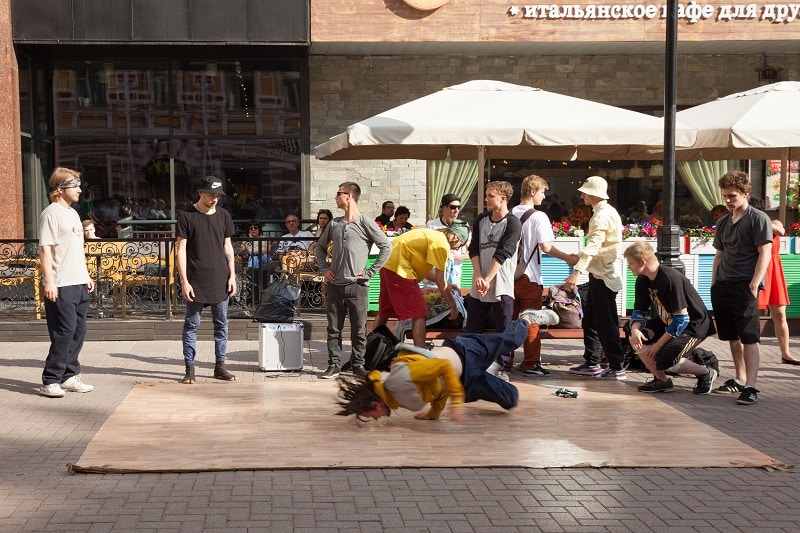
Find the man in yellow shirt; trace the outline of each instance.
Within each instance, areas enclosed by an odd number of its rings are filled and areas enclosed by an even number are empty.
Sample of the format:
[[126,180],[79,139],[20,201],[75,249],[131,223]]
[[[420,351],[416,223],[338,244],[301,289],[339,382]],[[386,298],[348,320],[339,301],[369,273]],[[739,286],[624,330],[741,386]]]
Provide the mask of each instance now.
[[459,248],[468,241],[469,232],[467,224],[455,224],[438,230],[424,229],[414,229],[395,238],[392,243],[392,252],[380,272],[379,308],[375,326],[385,325],[389,318],[401,320],[411,319],[414,346],[424,347],[426,326],[425,322],[428,311],[419,283],[435,268],[435,281],[450,310],[450,320],[455,319],[458,315],[454,298],[445,278],[446,263],[451,251]]

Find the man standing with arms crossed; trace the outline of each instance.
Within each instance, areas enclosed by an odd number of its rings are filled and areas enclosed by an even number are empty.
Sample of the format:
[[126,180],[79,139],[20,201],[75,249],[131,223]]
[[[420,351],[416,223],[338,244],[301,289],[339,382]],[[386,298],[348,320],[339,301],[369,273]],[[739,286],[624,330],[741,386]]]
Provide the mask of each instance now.
[[228,211],[218,206],[219,199],[225,194],[222,181],[216,177],[208,176],[203,179],[198,189],[199,199],[186,210],[177,212],[176,264],[186,307],[182,338],[185,364],[185,375],[181,383],[195,384],[196,332],[200,324],[202,309],[208,305],[211,309],[214,332],[215,358],[214,378],[225,381],[235,381],[236,377],[225,370],[225,362],[228,332],[227,310],[229,297],[236,294],[234,253],[231,240],[235,230],[231,216]]
[[[570,275],[565,279],[564,290],[575,293],[580,272],[589,274],[588,298],[584,301],[583,329],[585,350],[583,355],[586,363],[570,368],[569,373],[596,377],[600,379],[623,380],[627,377],[623,367],[624,354],[619,335],[619,318],[616,306],[616,295],[622,288],[622,281],[615,268],[622,236],[622,224],[618,212],[608,202],[607,183],[601,176],[590,176],[578,190],[585,204],[593,208],[593,215],[589,223],[586,246],[579,252],[579,259]],[[609,362],[609,367],[603,371],[599,363],[601,346]]]
[[[344,216],[333,219],[326,227],[315,246],[315,256],[317,264],[326,282],[328,368],[319,378],[327,380],[338,375],[341,369],[342,348],[342,333],[345,317],[349,312],[351,335],[351,357],[352,373],[365,376],[364,361],[366,346],[366,324],[368,305],[368,283],[370,278],[377,273],[386,261],[391,251],[391,243],[375,222],[360,213],[358,206],[361,190],[356,182],[344,182],[339,186],[336,196],[336,206],[344,211]],[[379,253],[373,265],[367,269],[366,264],[372,243],[378,245]],[[328,244],[332,242],[331,263],[327,263]]]
[[739,170],[726,173],[717,181],[729,213],[718,220],[713,245],[716,250],[712,274],[711,298],[719,340],[729,340],[736,377],[728,380],[713,392],[718,393],[740,393],[736,403],[743,405],[751,405],[757,402],[759,391],[755,389],[760,357],[760,324],[758,310],[758,294],[771,258],[772,246],[771,222],[766,213],[750,206],[748,200],[751,188],[750,176]]
[[[478,216],[473,232],[469,250],[474,272],[471,292],[465,302],[467,317],[465,333],[483,333],[489,311],[493,313],[495,329],[500,334],[511,322],[514,311],[514,277],[517,260],[517,253],[521,235],[521,220],[509,213],[508,202],[513,194],[513,186],[505,181],[493,181],[486,184],[485,191],[485,204],[487,211]],[[512,352],[499,355],[497,364],[490,367],[487,371],[508,382]]]
[[45,313],[51,344],[42,376],[42,386],[39,391],[41,395],[54,398],[65,397],[65,391],[84,393],[92,391],[94,387],[81,381],[78,357],[84,343],[89,302],[89,294],[95,287],[89,275],[85,258],[82,225],[79,214],[70,206],[80,198],[80,172],[58,166],[49,178],[51,204],[41,212],[39,219],[39,250],[40,264],[43,280]]

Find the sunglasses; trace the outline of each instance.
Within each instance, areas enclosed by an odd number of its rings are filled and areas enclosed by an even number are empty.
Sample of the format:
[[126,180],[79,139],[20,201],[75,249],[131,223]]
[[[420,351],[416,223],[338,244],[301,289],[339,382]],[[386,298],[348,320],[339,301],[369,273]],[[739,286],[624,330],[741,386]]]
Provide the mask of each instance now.
[[348,194],[350,194],[349,192],[341,191],[337,191],[336,197],[343,195]]
[[448,204],[447,207],[452,210],[460,210],[462,206],[460,205],[452,205]]

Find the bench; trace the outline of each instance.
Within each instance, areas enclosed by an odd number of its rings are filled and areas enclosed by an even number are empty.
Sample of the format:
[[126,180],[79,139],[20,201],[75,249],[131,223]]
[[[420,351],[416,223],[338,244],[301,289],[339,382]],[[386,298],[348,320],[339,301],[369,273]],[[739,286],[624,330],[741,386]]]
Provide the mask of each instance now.
[[[583,330],[575,328],[549,328],[547,329],[540,329],[540,337],[543,339],[583,339]],[[437,340],[452,339],[465,332],[457,329],[432,329],[430,328],[426,330],[426,340]],[[411,330],[407,330],[405,334],[406,339],[411,339]],[[624,338],[625,334],[622,328],[619,328],[620,332],[620,337]],[[488,329],[483,333],[495,333],[495,329]]]

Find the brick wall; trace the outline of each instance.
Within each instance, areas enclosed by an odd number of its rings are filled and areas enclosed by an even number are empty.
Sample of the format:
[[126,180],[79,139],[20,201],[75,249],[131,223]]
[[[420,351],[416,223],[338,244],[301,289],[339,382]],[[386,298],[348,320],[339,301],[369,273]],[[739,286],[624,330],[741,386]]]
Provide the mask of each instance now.
[[[343,131],[348,125],[445,87],[476,79],[491,79],[535,87],[618,106],[659,108],[663,106],[664,61],[661,55],[618,55],[614,56],[583,56],[485,57],[437,56],[399,57],[311,56],[309,64],[310,81],[311,143],[312,147]],[[333,199],[338,184],[346,180],[355,180],[362,185],[361,211],[374,216],[380,213],[380,204],[385,200],[408,206],[412,213],[411,223],[420,224],[425,222],[425,165],[423,161],[318,161],[312,157],[311,170],[310,213],[320,208],[335,206]],[[747,55],[678,56],[678,106],[690,106],[760,85],[756,70],[765,63],[761,54]],[[782,67],[780,80],[800,80],[800,54],[769,56],[769,65]]]

